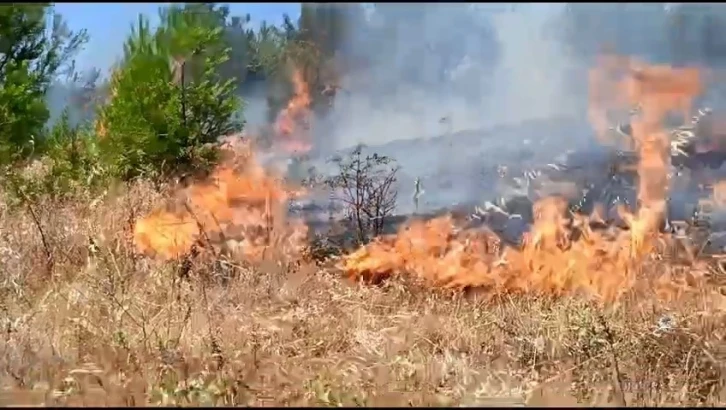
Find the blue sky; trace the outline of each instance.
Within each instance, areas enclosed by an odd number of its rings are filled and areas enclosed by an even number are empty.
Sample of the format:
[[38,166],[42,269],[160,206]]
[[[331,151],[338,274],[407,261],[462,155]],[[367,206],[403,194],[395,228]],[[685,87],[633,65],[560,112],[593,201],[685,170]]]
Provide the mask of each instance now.
[[[123,43],[130,30],[131,24],[135,22],[140,13],[147,15],[153,24],[158,18],[158,11],[159,7],[169,3],[57,3],[55,7],[57,12],[61,13],[72,30],[87,29],[90,39],[76,59],[76,67],[81,70],[88,68],[97,67],[106,71],[121,53]],[[296,19],[299,15],[300,3],[234,3],[230,5],[231,15],[242,15],[249,13],[254,23],[258,23],[263,20],[275,23],[280,23],[284,12]]]

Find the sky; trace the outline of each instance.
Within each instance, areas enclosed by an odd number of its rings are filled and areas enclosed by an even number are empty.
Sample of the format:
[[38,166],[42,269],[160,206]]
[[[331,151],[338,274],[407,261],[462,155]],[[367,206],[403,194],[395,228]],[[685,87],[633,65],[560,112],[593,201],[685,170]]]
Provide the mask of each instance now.
[[[169,3],[56,3],[55,7],[56,11],[63,15],[70,29],[75,31],[83,29],[87,29],[90,39],[76,58],[76,67],[80,70],[89,69],[95,67],[99,68],[104,72],[121,56],[123,44],[130,30],[131,25],[135,23],[140,13],[146,15],[154,25],[158,18],[158,8]],[[263,20],[277,24],[282,22],[283,13],[287,13],[294,19],[299,16],[300,3],[231,3],[230,8],[230,14],[243,16],[249,12],[253,23],[258,23]]]

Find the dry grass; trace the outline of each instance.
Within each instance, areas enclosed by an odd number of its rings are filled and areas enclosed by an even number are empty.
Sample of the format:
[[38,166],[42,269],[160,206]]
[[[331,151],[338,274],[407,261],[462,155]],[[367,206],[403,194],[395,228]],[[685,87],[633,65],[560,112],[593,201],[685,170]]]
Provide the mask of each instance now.
[[[491,406],[510,405],[723,405],[724,316],[712,308],[703,294],[668,306],[645,300],[632,300],[604,310],[584,300],[516,296],[486,300],[474,294],[450,294],[423,289],[397,279],[380,286],[365,286],[347,281],[331,269],[272,261],[253,267],[227,261],[194,261],[187,278],[180,278],[180,263],[161,263],[135,256],[128,236],[135,217],[158,201],[160,195],[140,185],[92,207],[87,200],[71,204],[37,204],[34,208],[55,261],[49,272],[41,235],[29,213],[1,210],[0,243],[0,322],[3,340],[0,344],[0,404],[93,405],[314,405],[333,406],[430,405]],[[666,316],[672,318],[670,329],[655,331]]]

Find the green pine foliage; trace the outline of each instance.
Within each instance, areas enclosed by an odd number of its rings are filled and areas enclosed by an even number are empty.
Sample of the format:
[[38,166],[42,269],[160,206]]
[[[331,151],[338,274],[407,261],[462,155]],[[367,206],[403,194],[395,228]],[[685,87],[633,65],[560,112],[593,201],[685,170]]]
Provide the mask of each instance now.
[[177,5],[160,11],[161,24],[154,32],[150,30],[148,20],[140,15],[137,27],[133,27],[124,49],[124,59],[111,80],[111,100],[101,111],[102,130],[99,134],[102,157],[112,174],[125,179],[141,176],[160,177],[173,172],[193,170],[213,162],[213,150],[206,148],[220,136],[240,130],[242,124],[234,115],[240,103],[235,95],[234,80],[221,81],[217,73],[218,67],[228,59],[229,50],[222,41],[222,29],[211,24],[201,14],[189,12]]

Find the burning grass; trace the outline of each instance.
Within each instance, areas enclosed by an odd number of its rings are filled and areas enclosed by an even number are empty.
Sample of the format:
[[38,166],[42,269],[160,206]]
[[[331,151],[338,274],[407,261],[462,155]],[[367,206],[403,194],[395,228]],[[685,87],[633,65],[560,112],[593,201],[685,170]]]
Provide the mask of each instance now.
[[43,245],[33,221],[24,215],[3,219],[2,262],[6,273],[2,281],[2,404],[105,405],[177,404],[328,405],[477,405],[518,403],[563,405],[619,403],[622,399],[630,405],[719,404],[724,317],[714,286],[667,303],[625,295],[617,306],[602,306],[582,298],[510,293],[492,299],[488,294],[454,293],[422,287],[404,277],[373,286],[345,282],[335,270],[269,258],[253,266],[241,266],[233,257],[196,258],[185,268],[179,261],[159,262],[137,256],[129,240],[128,221],[150,209],[162,197],[141,185],[128,193],[92,209],[84,205],[47,204],[36,209],[57,261],[51,277],[44,272]]
[[265,251],[271,249],[273,244],[285,254],[297,253],[304,244],[306,229],[304,224],[285,220],[288,199],[302,194],[302,190],[286,187],[282,179],[271,174],[256,162],[251,147],[246,143],[240,143],[233,149],[228,150],[228,158],[223,165],[214,171],[208,181],[191,185],[179,191],[175,200],[163,208],[157,209],[136,223],[134,229],[134,240],[140,252],[157,254],[166,259],[179,258],[190,253],[195,245],[220,245],[224,248],[234,248],[242,259],[259,260]]
[[[491,236],[484,233],[457,232],[450,219],[446,218],[425,223],[415,223],[395,237],[382,238],[346,257],[339,267],[355,277],[378,278],[399,272],[409,272],[436,286],[465,288],[472,287],[487,289],[492,295],[519,293],[588,295],[610,304],[637,287],[656,290],[662,296],[674,289],[670,281],[665,280],[667,291],[658,285],[660,279],[648,273],[648,265],[658,253],[658,246],[672,241],[670,237],[660,234],[666,203],[670,154],[670,142],[662,124],[667,114],[675,111],[688,113],[691,102],[700,92],[700,83],[692,71],[674,70],[661,66],[649,67],[635,60],[606,57],[591,77],[593,100],[591,114],[596,124],[614,110],[638,106],[641,114],[632,120],[633,138],[631,145],[637,150],[639,159],[637,166],[639,208],[633,211],[622,208],[618,212],[630,229],[626,230],[594,231],[591,227],[591,219],[569,214],[564,199],[553,197],[542,198],[534,207],[534,223],[521,249],[506,248],[501,252],[491,252]],[[596,91],[615,91],[615,95],[604,96]],[[656,269],[667,275],[668,269]]]
[[[336,264],[315,264],[305,258],[305,225],[285,218],[286,199],[303,193],[257,165],[249,147],[243,144],[209,181],[172,192],[156,192],[140,182],[100,201],[34,204],[34,215],[2,209],[0,251],[2,267],[0,318],[3,331],[0,403],[9,404],[98,405],[506,405],[522,403],[533,405],[722,405],[725,300],[718,280],[705,264],[691,258],[678,265],[664,258],[665,249],[673,245],[673,238],[660,234],[669,146],[657,124],[667,110],[680,109],[693,97],[693,87],[652,86],[654,79],[669,84],[671,72],[630,63],[615,68],[630,74],[615,79],[627,90],[627,103],[640,102],[643,116],[633,124],[634,144],[639,153],[639,209],[620,210],[629,230],[603,225],[596,216],[567,215],[561,198],[544,198],[535,208],[535,223],[521,248],[505,247],[487,229],[463,229],[450,217],[413,222],[397,235],[381,238],[345,256]],[[344,279],[344,275],[378,281],[378,287]],[[48,270],[44,252],[52,253],[54,264]]]

